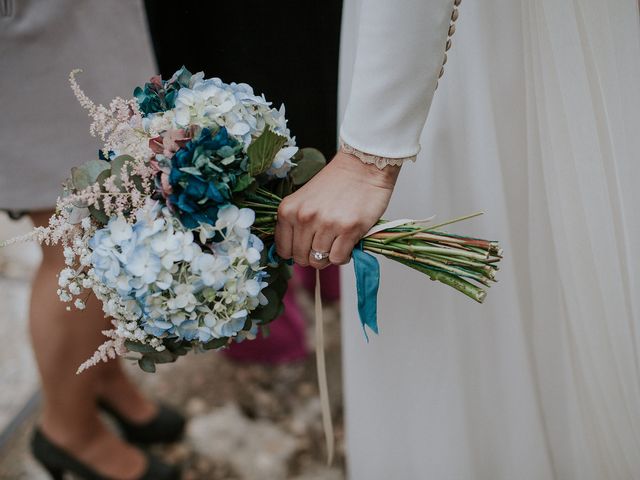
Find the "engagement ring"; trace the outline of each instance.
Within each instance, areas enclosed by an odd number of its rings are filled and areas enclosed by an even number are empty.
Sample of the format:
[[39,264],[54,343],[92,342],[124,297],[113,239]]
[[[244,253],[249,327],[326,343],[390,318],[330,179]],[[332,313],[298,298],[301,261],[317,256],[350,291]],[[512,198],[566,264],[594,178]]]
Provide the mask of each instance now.
[[329,258],[329,252],[322,252],[311,249],[311,256],[312,256],[314,260],[319,261],[325,260],[325,259]]

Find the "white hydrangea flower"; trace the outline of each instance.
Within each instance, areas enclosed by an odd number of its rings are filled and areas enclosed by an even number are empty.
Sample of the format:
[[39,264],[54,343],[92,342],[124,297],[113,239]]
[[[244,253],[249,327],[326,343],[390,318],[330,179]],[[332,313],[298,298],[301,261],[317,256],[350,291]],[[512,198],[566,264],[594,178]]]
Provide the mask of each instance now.
[[225,127],[230,135],[242,143],[245,149],[268,128],[287,139],[286,145],[276,156],[267,174],[282,178],[289,172],[293,165],[291,158],[296,153],[295,140],[288,129],[284,105],[277,109],[273,108],[263,95],[256,95],[251,86],[243,83],[235,83],[227,84],[218,78],[204,79],[204,74],[200,72],[192,76],[189,87],[184,87],[179,90],[175,100],[175,107],[168,111],[151,114],[141,121],[144,129],[151,138],[168,129],[185,129],[195,125],[205,128]]

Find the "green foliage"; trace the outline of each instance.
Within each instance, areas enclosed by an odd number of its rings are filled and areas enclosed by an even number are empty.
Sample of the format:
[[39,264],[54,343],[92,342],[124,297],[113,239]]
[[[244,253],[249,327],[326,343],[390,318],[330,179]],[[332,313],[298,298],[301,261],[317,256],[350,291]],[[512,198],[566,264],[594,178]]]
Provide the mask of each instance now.
[[[294,184],[292,179],[290,175],[278,180],[273,183],[273,193],[281,198],[283,198],[293,193],[294,189]],[[293,170],[295,171],[295,167]]]
[[233,193],[241,192],[245,191],[247,188],[255,182],[255,180],[251,175],[247,174],[240,177],[239,177],[235,186],[233,189]]
[[251,144],[247,149],[247,153],[249,157],[249,174],[253,177],[265,172],[269,168],[278,152],[286,143],[286,137],[279,135],[266,128],[263,133],[255,140]]
[[122,177],[125,171],[129,177],[133,180],[132,175],[132,171],[133,163],[135,160],[132,156],[128,155],[121,155],[111,160],[111,173],[115,178],[115,183],[118,188],[122,188]]
[[290,175],[293,183],[296,187],[304,185],[306,183],[318,173],[326,164],[326,160],[323,154],[318,150],[314,148],[303,148],[298,152],[296,162],[296,167],[292,170]]
[[148,373],[155,373],[156,371],[156,367],[155,363],[152,358],[149,357],[145,355],[138,360],[138,364],[140,368],[144,371]]
[[80,191],[85,189],[96,182],[96,179],[105,171],[111,170],[110,163],[103,160],[91,160],[78,167],[73,167],[71,171],[72,173],[72,183],[75,190]]
[[151,345],[143,344],[129,340],[125,340],[125,347],[130,351],[141,353],[151,353],[157,351]]
[[187,354],[191,349],[191,345],[187,342],[176,339],[164,339],[163,343],[168,350],[177,356],[183,356]]
[[180,356],[184,355],[190,351],[191,347],[190,343],[173,339],[165,339],[163,343],[165,347],[163,351],[158,351],[149,345],[139,343],[132,341],[126,341],[125,345],[128,350],[142,354],[137,363],[141,369],[146,372],[151,373],[155,373],[157,364],[170,363],[174,362]]
[[228,345],[229,339],[230,338],[225,337],[217,339],[214,339],[204,344],[203,343],[203,348],[207,350],[212,350],[222,348]]
[[100,186],[101,190],[103,190],[104,184],[107,178],[111,177],[111,169],[107,169],[100,173],[96,179],[95,183],[96,183]]
[[101,224],[105,224],[109,222],[109,217],[100,209],[93,206],[89,206],[88,208],[91,215],[95,220]]
[[268,282],[269,284],[262,292],[268,300],[268,303],[259,307],[251,313],[251,318],[259,320],[261,324],[267,324],[279,317],[284,311],[284,307],[283,298],[286,292],[288,285],[288,281],[291,276],[291,271],[288,265],[282,264],[276,267],[268,267],[267,272],[269,273]]
[[[132,174],[134,158],[128,155],[120,155],[111,161],[99,160],[91,160],[78,167],[71,168],[71,181],[68,185],[71,189],[71,193],[78,193],[95,184],[100,185],[100,190],[104,192],[104,182],[113,175],[115,178],[115,185],[122,190],[122,177],[125,171],[131,180],[135,183],[137,188],[142,189],[142,182],[141,178]],[[92,217],[98,222],[102,224],[107,223],[109,219],[103,210],[100,201],[98,206],[88,206],[89,212]],[[88,207],[84,202],[77,202],[76,207],[83,208]]]

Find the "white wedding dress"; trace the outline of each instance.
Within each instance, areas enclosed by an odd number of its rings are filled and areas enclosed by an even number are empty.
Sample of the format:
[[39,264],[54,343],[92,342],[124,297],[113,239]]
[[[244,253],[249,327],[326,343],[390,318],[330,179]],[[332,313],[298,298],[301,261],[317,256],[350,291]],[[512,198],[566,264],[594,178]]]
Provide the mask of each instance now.
[[[381,333],[366,344],[358,319],[351,268],[343,269],[343,325],[348,469],[351,480],[640,480],[640,32],[636,0],[464,0],[448,60],[419,143],[423,146],[416,163],[405,164],[386,218],[423,218],[435,212],[440,220],[481,210],[487,215],[451,229],[500,240],[506,252],[498,280],[483,306],[406,268],[383,259],[378,313]],[[443,41],[442,8],[452,8],[453,0],[369,0],[389,22],[400,40],[385,32],[392,46],[387,50],[359,44],[358,57],[377,56],[378,65],[388,65],[367,85],[369,59],[354,61],[357,31],[366,43],[380,25],[370,25],[371,13],[359,20],[360,2],[346,1],[343,34],[341,99],[346,140],[367,153],[393,157],[411,156],[411,126],[420,125],[420,114],[393,113],[399,121],[386,120],[387,110],[413,104],[426,115],[430,103],[407,60],[435,71],[419,74],[428,81],[437,76],[441,54],[416,48],[415,25],[394,25],[399,10],[422,1],[430,4],[434,14],[415,20],[407,14],[405,22],[422,22],[423,33]],[[405,35],[407,46],[398,63],[392,53]],[[387,75],[409,79],[399,90]],[[406,142],[406,152],[393,139],[384,144],[388,135]]]

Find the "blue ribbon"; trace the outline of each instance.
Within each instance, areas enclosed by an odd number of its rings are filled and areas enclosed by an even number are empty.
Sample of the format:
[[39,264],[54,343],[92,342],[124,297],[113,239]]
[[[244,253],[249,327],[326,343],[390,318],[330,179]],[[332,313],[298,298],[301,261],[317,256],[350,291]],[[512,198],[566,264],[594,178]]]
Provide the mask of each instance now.
[[286,263],[288,265],[293,265],[293,259],[285,260],[280,257],[279,256],[276,251],[276,245],[274,242],[269,249],[267,253],[267,261],[268,265],[272,267],[276,267],[282,263]]
[[377,295],[379,286],[380,274],[379,264],[376,258],[363,250],[362,242],[352,251],[352,256],[354,264],[358,302],[358,310],[360,319],[367,343],[369,340],[366,329],[367,325],[374,333],[378,334],[377,313]]

